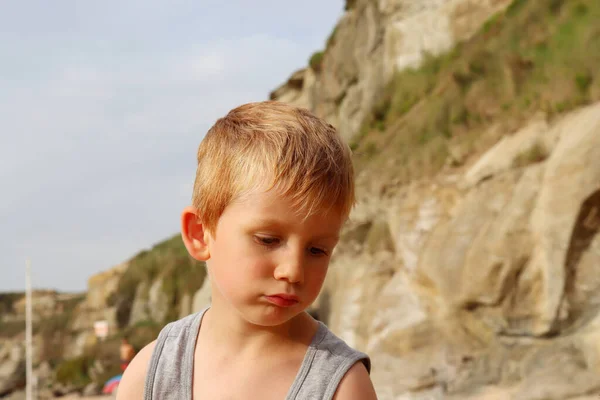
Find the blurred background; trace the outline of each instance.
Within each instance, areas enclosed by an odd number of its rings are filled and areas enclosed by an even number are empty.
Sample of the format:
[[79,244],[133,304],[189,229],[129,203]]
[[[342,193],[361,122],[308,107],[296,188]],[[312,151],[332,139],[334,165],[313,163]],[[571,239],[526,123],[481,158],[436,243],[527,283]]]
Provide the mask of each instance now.
[[179,212],[191,199],[196,149],[207,129],[231,108],[245,102],[275,99],[307,108],[334,124],[355,153],[358,202],[334,255],[324,289],[310,311],[347,342],[372,356],[372,378],[380,399],[558,399],[597,399],[600,394],[600,33],[600,2],[593,0],[367,0],[285,2],[272,0],[240,1],[166,2],[133,0],[126,2],[5,2],[0,9],[0,175],[2,186],[0,209],[0,398],[21,399],[25,382],[25,259],[31,259],[33,323],[33,365],[37,398],[101,396],[106,383],[120,374],[119,349],[125,335],[137,351],[154,339],[164,324],[202,309],[211,301],[204,265],[189,258],[179,236]]

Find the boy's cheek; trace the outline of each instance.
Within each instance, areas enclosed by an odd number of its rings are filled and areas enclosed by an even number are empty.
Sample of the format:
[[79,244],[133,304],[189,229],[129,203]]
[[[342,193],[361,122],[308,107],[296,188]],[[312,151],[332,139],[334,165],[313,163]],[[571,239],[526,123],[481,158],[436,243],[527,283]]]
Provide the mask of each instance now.
[[271,278],[273,275],[274,266],[273,261],[268,258],[254,255],[247,254],[243,257],[238,259],[234,264],[238,265],[241,269],[239,274],[244,276],[248,279]]
[[321,288],[324,283],[326,277],[327,271],[327,266],[319,268],[316,268],[312,270],[310,275],[307,280],[307,284],[309,285],[311,290],[319,292]]

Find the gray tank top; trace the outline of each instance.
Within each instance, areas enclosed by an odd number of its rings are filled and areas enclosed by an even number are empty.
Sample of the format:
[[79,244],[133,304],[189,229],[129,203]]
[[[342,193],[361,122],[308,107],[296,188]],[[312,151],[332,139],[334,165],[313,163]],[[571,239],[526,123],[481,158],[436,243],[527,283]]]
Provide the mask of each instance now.
[[[159,333],[153,353],[149,362],[144,391],[144,400],[165,400],[169,399],[192,400],[192,382],[195,345],[202,318],[207,309],[168,324]],[[296,377],[289,390],[285,400],[301,400],[332,399],[339,383],[345,374],[357,361],[361,361],[370,373],[371,366],[369,356],[350,347],[342,340],[332,333],[322,322],[318,321],[318,329],[311,342]]]

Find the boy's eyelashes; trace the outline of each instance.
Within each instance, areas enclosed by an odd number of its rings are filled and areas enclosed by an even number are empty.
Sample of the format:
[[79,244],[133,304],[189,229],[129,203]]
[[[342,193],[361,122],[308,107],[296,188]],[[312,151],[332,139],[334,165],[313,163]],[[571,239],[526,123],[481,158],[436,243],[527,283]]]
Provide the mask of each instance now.
[[280,239],[275,237],[263,236],[255,235],[255,240],[261,244],[267,246],[274,246],[280,243]]
[[309,250],[312,255],[319,256],[326,256],[329,254],[326,250],[319,248],[315,247],[311,247]]
[[[273,248],[281,244],[281,239],[276,237],[257,235],[255,235],[254,238],[257,243],[265,247],[269,248]],[[308,250],[311,255],[316,256],[325,256],[329,255],[329,251],[327,249],[319,247],[311,246]]]

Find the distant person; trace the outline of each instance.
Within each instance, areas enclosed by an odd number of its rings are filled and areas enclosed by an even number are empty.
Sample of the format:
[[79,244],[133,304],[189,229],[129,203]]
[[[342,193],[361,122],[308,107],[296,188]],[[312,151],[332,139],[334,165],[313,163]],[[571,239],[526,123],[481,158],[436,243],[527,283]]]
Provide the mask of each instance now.
[[120,348],[120,362],[121,370],[124,372],[134,357],[136,353],[134,348],[129,342],[127,336],[124,336],[121,341]]
[[197,155],[198,163],[191,205],[183,210],[181,218],[181,235],[188,252],[193,258],[206,262],[212,291],[211,305],[199,312],[164,326],[156,340],[140,351],[124,374],[117,396],[118,400],[211,399],[302,399],[373,400],[376,396],[369,374],[371,366],[369,356],[352,348],[306,312],[321,290],[332,254],[354,202],[354,175],[350,150],[332,126],[305,110],[275,101],[244,104],[216,121],[200,144]]

